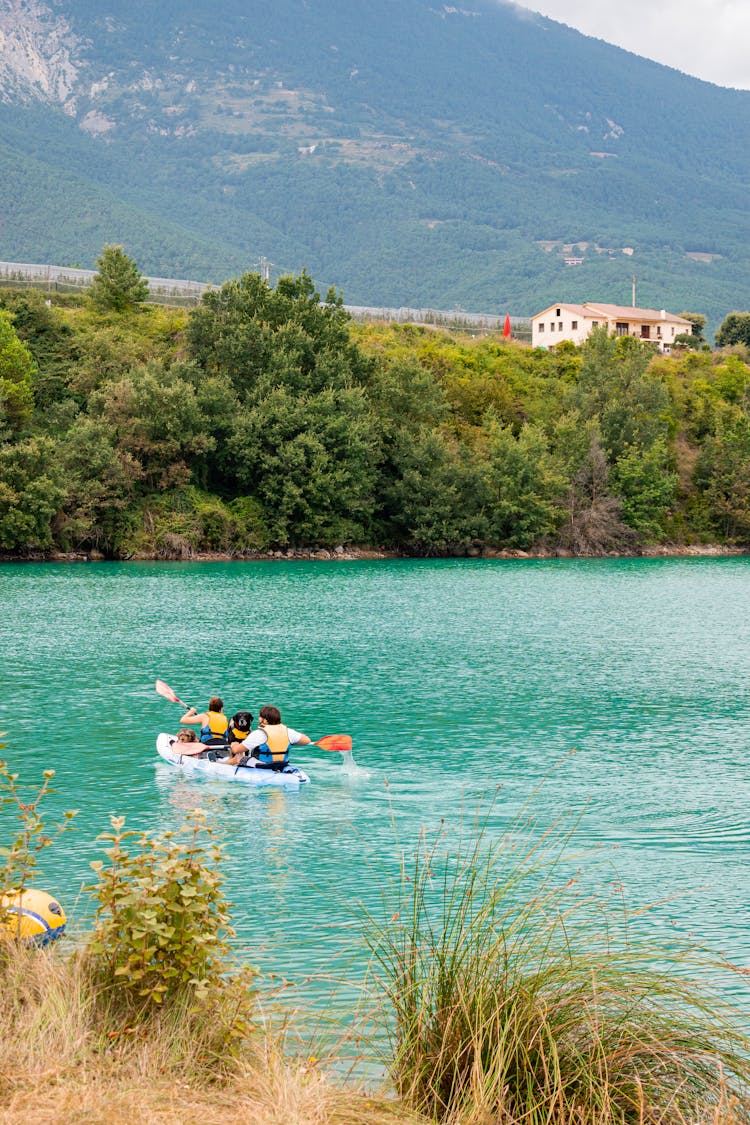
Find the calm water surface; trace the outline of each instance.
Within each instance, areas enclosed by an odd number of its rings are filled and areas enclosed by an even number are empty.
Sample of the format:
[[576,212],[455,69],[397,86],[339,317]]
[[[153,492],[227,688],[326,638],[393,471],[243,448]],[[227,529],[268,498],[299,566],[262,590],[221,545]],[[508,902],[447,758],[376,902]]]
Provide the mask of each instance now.
[[[301,994],[323,995],[310,977],[362,974],[365,962],[351,903],[377,901],[384,873],[395,864],[394,833],[408,846],[421,830],[459,822],[461,811],[502,785],[490,822],[491,832],[502,832],[544,778],[532,808],[544,824],[568,810],[584,813],[577,839],[584,850],[598,847],[595,879],[623,884],[631,910],[667,898],[643,923],[656,931],[688,933],[750,967],[750,922],[747,909],[750,838],[750,558],[680,560],[426,561],[311,563],[5,565],[0,568],[2,663],[0,727],[11,732],[7,756],[24,781],[37,781],[46,766],[58,771],[47,813],[79,808],[75,831],[47,853],[37,883],[54,891],[77,918],[87,911],[81,890],[111,814],[126,815],[128,827],[164,830],[177,827],[191,806],[210,806],[226,837],[228,886],[241,946],[251,959],[294,980]],[[304,754],[312,784],[296,793],[256,790],[226,781],[188,780],[155,759],[154,740],[160,730],[174,730],[181,711],[153,692],[157,676],[202,710],[211,694],[221,693],[229,712],[276,702],[286,721],[314,737],[341,731],[353,734],[357,770],[347,770],[338,755]]]

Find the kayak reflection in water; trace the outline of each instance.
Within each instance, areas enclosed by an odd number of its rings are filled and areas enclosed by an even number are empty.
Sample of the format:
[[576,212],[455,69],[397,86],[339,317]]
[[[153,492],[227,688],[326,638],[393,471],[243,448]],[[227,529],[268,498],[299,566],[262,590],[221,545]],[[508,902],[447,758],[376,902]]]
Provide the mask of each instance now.
[[225,760],[227,765],[236,766],[240,765],[279,772],[289,765],[289,749],[291,745],[308,745],[312,742],[309,737],[282,724],[280,710],[273,706],[263,706],[260,711],[258,725],[259,729],[250,733],[243,742],[231,742],[231,753],[229,758]]

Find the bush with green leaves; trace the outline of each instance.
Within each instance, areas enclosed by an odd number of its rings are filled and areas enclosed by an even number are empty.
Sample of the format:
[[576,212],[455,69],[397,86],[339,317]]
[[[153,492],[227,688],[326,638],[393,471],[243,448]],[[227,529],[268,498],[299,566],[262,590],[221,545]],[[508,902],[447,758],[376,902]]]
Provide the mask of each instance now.
[[34,549],[51,547],[53,543],[52,522],[63,502],[66,494],[59,458],[59,450],[55,442],[44,435],[28,437],[16,443],[0,444],[0,548],[13,549]]
[[33,411],[33,376],[36,369],[28,346],[19,338],[14,329],[11,314],[0,308],[0,434],[5,427],[12,432],[17,432],[23,429],[31,419]]
[[[232,932],[228,905],[222,890],[223,879],[219,869],[222,852],[202,811],[192,810],[183,829],[160,836],[146,832],[126,831],[124,818],[112,817],[112,831],[103,835],[107,860],[91,863],[99,881],[91,888],[97,901],[94,929],[85,943],[84,955],[101,999],[112,1009],[134,1017],[144,1017],[165,1006],[201,1010],[224,1005],[228,996],[237,994],[237,983],[226,975]],[[249,1003],[237,1003],[234,1023],[226,1028],[228,1036],[247,1028]],[[253,974],[246,972],[243,979],[249,985]]]

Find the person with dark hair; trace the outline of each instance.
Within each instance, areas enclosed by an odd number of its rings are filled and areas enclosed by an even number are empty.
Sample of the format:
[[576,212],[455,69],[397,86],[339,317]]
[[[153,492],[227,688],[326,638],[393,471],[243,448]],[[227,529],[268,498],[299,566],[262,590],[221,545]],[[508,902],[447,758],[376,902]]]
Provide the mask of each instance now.
[[259,713],[258,730],[250,733],[245,740],[232,742],[230,758],[226,759],[226,764],[236,766],[241,764],[251,767],[282,772],[289,763],[289,749],[291,745],[309,745],[311,741],[309,737],[282,724],[280,710],[274,706],[263,706]]
[[200,741],[204,746],[219,747],[226,747],[226,733],[230,724],[223,712],[223,700],[218,697],[212,697],[209,701],[208,710],[204,713],[197,713],[195,708],[191,707],[181,719],[180,723],[187,724],[200,725]]

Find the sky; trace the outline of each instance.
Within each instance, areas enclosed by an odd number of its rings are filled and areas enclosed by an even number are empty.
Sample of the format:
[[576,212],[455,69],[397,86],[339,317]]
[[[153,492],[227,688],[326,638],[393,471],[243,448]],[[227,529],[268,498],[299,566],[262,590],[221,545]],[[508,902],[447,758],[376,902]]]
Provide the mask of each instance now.
[[518,6],[531,9],[582,32],[718,85],[750,89],[750,0],[523,0]]

